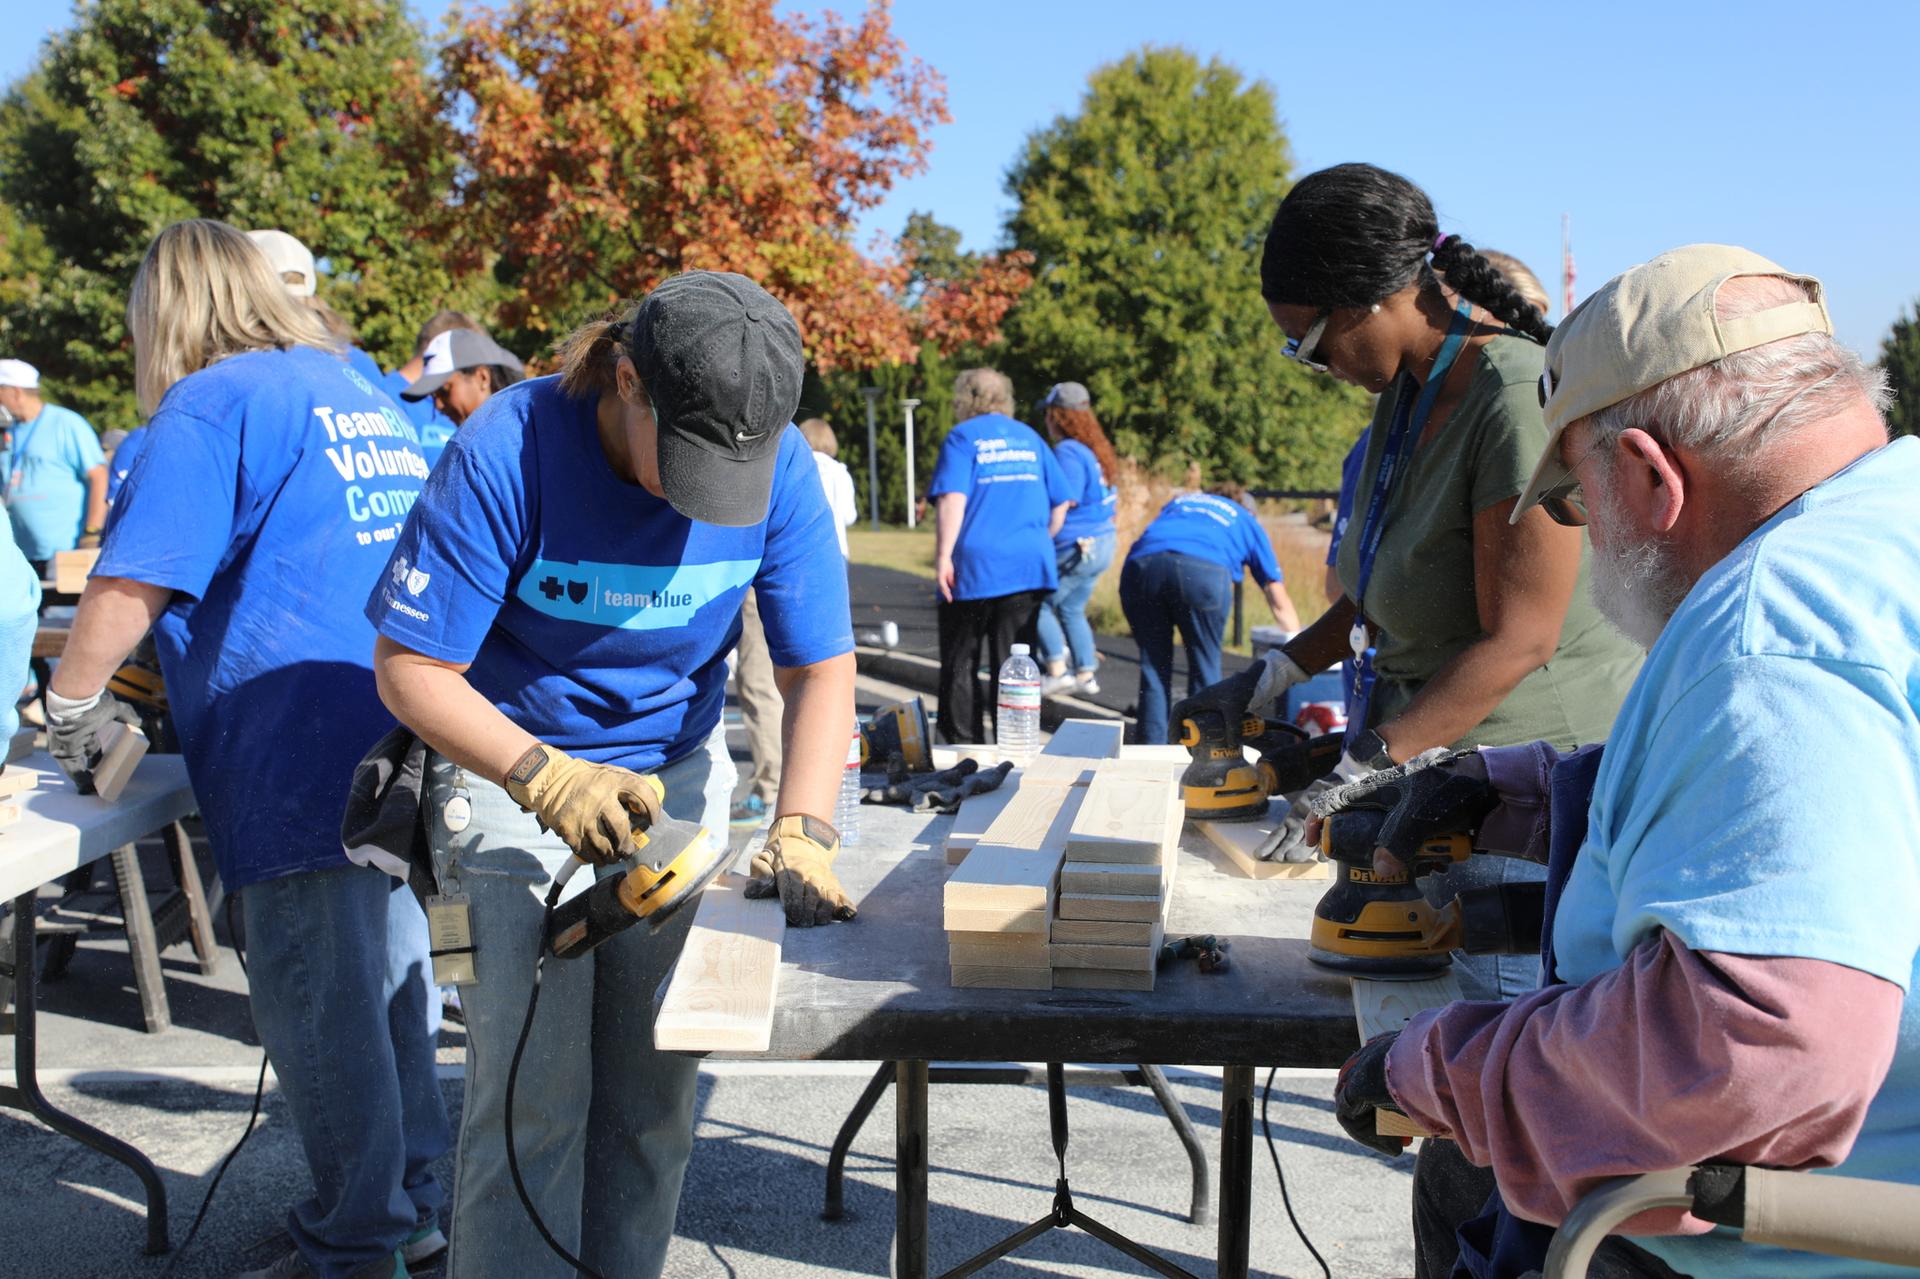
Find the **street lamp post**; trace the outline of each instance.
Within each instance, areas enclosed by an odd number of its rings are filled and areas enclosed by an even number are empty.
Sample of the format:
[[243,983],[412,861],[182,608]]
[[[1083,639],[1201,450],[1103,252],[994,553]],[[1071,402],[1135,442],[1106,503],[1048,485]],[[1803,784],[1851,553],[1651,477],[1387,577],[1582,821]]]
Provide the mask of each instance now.
[[906,501],[907,525],[910,530],[916,526],[915,512],[916,498],[914,409],[922,402],[915,398],[907,398],[902,401],[905,411],[906,482],[907,490]]
[[876,412],[876,402],[882,391],[876,386],[860,387],[860,393],[865,400],[867,427],[867,454],[869,477],[870,526],[877,530],[879,526],[878,503]]

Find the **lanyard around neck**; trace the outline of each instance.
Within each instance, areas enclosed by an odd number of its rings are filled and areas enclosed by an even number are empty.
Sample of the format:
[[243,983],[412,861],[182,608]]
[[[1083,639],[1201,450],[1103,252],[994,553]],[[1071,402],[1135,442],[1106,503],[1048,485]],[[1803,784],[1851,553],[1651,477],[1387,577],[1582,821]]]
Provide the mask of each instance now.
[[1364,599],[1386,523],[1386,507],[1394,484],[1409,463],[1447,375],[1471,327],[1471,305],[1463,300],[1453,317],[1429,375],[1416,398],[1398,397],[1360,534],[1357,578],[1354,601],[1364,617]]

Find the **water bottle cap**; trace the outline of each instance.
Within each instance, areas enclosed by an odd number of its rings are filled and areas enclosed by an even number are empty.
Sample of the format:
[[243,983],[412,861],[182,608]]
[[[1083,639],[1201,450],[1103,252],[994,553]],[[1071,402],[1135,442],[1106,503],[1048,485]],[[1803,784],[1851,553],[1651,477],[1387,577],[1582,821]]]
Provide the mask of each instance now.
[[1030,654],[1030,646],[1023,643],[1016,643],[1010,646],[1010,654],[1016,656],[1024,656]]

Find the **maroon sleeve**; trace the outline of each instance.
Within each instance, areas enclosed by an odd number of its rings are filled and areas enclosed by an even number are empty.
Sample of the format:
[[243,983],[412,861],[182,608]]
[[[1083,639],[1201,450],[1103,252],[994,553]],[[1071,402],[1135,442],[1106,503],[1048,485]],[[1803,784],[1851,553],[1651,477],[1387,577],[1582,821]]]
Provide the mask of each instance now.
[[[1634,949],[1623,966],[1579,986],[1550,986],[1511,1003],[1458,1003],[1415,1016],[1393,1047],[1387,1065],[1389,1090],[1405,1112],[1431,1132],[1452,1137],[1471,1162],[1494,1169],[1506,1206],[1525,1219],[1557,1225],[1574,1203],[1603,1179],[1683,1167],[1712,1158],[1786,1168],[1831,1167],[1845,1158],[1892,1060],[1904,996],[1894,983],[1841,965],[1810,959],[1691,952],[1665,931]],[[1631,1234],[1700,1233],[1710,1226],[1676,1210],[1636,1217]]]

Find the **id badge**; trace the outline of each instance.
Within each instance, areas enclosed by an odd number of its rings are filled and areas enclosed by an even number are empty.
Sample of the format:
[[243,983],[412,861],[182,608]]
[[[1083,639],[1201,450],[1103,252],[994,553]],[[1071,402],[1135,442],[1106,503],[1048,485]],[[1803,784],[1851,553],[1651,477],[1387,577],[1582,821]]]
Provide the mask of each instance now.
[[470,919],[470,897],[464,893],[428,897],[425,904],[429,928],[429,937],[434,983],[438,985],[461,985],[477,983]]
[[1368,624],[1362,619],[1356,619],[1350,631],[1349,641],[1354,660],[1358,662],[1370,646],[1370,636]]

